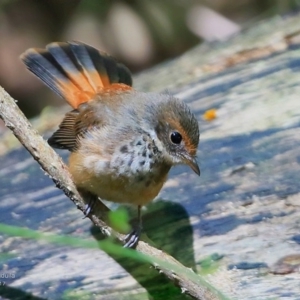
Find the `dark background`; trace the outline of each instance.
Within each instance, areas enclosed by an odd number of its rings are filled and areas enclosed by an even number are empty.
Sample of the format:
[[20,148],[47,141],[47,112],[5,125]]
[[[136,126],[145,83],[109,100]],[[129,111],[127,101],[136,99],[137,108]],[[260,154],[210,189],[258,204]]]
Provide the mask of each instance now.
[[208,1],[194,0],[129,0],[125,1],[107,0],[88,0],[84,1],[76,0],[0,0],[0,84],[17,100],[20,107],[29,118],[38,114],[46,105],[58,105],[64,103],[49,91],[37,80],[27,72],[18,58],[20,54],[30,47],[43,47],[48,43],[54,41],[79,40],[92,45],[113,55],[126,64],[135,73],[162,61],[179,55],[200,42],[204,40],[212,41],[225,39],[258,21],[276,14],[284,14],[291,13],[299,8],[300,0],[212,0]]

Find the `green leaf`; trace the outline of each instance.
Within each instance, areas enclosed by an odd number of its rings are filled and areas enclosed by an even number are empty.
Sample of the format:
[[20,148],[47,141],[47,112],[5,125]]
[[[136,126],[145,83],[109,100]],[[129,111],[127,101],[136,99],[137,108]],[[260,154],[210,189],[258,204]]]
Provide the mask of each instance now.
[[34,239],[40,241],[44,241],[63,246],[68,246],[86,248],[91,249],[100,248],[109,254],[133,259],[137,261],[144,262],[156,265],[157,268],[162,269],[171,270],[175,274],[180,274],[193,282],[193,283],[209,289],[217,296],[219,300],[228,300],[228,298],[215,288],[208,283],[204,278],[196,274],[191,270],[189,270],[178,265],[160,258],[144,254],[131,249],[125,248],[115,243],[110,239],[98,242],[97,241],[85,240],[69,236],[65,236],[45,233],[19,227],[2,224],[0,222],[0,232],[12,236],[18,236],[24,238]]
[[130,231],[131,227],[129,224],[129,217],[127,212],[124,208],[120,208],[114,211],[110,211],[108,215],[109,220],[112,227],[117,231],[126,234],[124,233],[128,233]]

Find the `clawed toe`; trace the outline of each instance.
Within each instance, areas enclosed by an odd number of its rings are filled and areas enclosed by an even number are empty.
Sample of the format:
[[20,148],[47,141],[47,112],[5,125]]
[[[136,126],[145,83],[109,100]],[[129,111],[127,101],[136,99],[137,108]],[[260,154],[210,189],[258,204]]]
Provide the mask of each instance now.
[[88,201],[90,202],[85,205],[85,208],[83,212],[85,216],[82,218],[84,219],[90,215],[95,205],[96,201],[94,199],[90,201]]
[[122,246],[125,248],[135,248],[139,240],[141,233],[141,228],[140,226],[136,228],[135,228],[128,234],[126,236],[124,240],[125,244]]
[[85,207],[84,212],[83,210],[84,215],[83,219],[85,219],[91,212],[91,208],[89,204],[86,204]]

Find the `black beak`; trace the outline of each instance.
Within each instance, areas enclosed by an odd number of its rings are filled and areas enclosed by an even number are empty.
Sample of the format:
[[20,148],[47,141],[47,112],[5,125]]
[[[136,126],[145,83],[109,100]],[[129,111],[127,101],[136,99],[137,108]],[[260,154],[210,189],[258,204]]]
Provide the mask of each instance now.
[[190,166],[193,171],[199,176],[200,176],[200,169],[197,162],[196,158],[192,158],[187,161],[187,165]]

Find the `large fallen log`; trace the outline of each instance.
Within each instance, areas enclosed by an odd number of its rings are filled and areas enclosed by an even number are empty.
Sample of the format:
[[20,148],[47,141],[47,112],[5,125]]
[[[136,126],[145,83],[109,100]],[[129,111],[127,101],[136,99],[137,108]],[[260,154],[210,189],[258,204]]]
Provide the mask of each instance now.
[[[182,167],[174,169],[160,196],[161,201],[151,204],[145,214],[145,229],[151,239],[186,266],[202,271],[204,267],[203,259],[210,256],[213,266],[206,280],[232,298],[243,299],[259,299],[289,297],[294,300],[300,293],[298,273],[292,273],[297,270],[299,247],[300,133],[300,67],[300,20],[298,14],[284,18],[277,17],[260,23],[225,42],[201,45],[176,59],[144,72],[135,78],[136,89],[163,91],[174,94],[190,104],[199,119],[201,131],[199,154],[202,175],[199,180]],[[8,287],[33,294],[38,297],[59,298],[65,293],[96,295],[105,295],[105,299],[117,299],[121,294],[140,299],[146,299],[145,290],[155,298],[158,291],[175,299],[181,296],[164,281],[160,286],[153,278],[154,285],[149,285],[150,280],[140,279],[145,269],[133,274],[136,265],[129,266],[121,260],[118,264],[101,251],[60,247],[4,235],[1,241],[2,253],[7,253],[4,259],[5,274],[14,274],[14,278],[2,279]],[[0,158],[0,222],[11,225],[22,226],[47,232],[90,238],[90,221],[81,219],[80,213],[41,171],[36,163],[24,149],[20,147],[9,151]],[[203,116],[209,109],[215,109],[216,118],[208,122]],[[139,284],[134,281],[128,272],[138,280]]]

